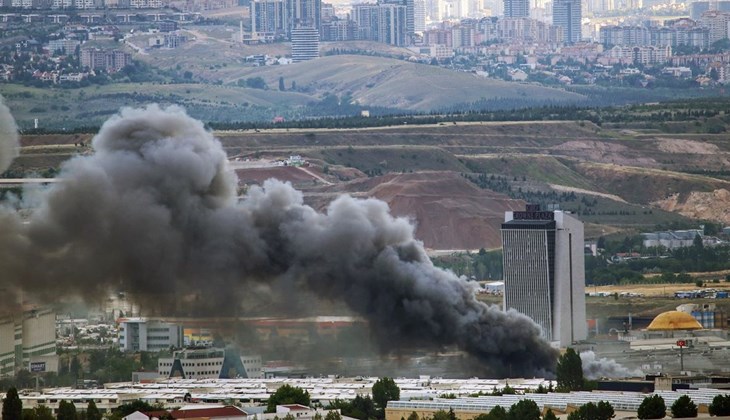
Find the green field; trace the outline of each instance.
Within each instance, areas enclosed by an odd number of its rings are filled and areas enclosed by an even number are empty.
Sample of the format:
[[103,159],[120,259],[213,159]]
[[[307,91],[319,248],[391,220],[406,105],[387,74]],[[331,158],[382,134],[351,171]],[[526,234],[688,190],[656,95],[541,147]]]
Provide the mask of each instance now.
[[58,88],[42,89],[13,84],[2,84],[2,94],[21,128],[31,128],[35,118],[39,119],[39,128],[62,129],[71,129],[81,126],[98,126],[122,107],[139,106],[153,103],[182,106],[194,117],[207,121],[238,121],[272,119],[283,112],[289,112],[299,106],[304,106],[313,99],[309,96],[295,92],[284,92],[228,86],[188,84],[126,83],[90,87],[78,89],[66,89]]

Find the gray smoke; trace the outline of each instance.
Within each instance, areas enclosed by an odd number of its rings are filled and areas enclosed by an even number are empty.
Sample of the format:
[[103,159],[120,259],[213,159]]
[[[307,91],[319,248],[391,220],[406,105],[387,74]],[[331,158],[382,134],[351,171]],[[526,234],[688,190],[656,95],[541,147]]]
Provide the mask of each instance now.
[[585,351],[580,353],[584,375],[588,379],[593,380],[601,378],[618,379],[644,376],[643,372],[637,369],[633,370],[627,368],[612,359],[604,358],[598,358],[593,351]]
[[0,94],[0,174],[7,170],[15,157],[17,157],[19,148],[18,130],[14,119],[9,109],[4,103],[4,98]]
[[419,346],[436,349],[455,344],[475,357],[494,375],[529,375],[553,372],[557,354],[540,336],[539,327],[524,315],[511,311],[506,313],[477,301],[471,285],[432,265],[421,243],[414,238],[414,227],[406,219],[393,217],[384,201],[340,196],[321,214],[303,203],[302,194],[286,183],[271,180],[250,189],[242,201],[237,198],[237,179],[219,142],[201,124],[176,107],[161,109],[155,105],[142,109],[126,109],[105,123],[93,141],[94,155],[76,157],[63,165],[59,182],[49,190],[26,226],[11,212],[2,213],[0,244],[6,252],[0,254],[4,280],[46,299],[73,293],[93,299],[118,286],[132,292],[135,298],[169,313],[194,307],[212,314],[236,315],[247,290],[263,284],[292,294],[303,288],[329,300],[341,301],[369,320],[373,336],[383,350]]

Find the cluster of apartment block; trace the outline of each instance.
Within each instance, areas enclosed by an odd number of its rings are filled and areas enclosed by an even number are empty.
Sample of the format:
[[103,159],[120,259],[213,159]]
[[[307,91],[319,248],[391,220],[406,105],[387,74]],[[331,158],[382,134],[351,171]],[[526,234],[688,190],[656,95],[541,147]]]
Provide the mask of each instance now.
[[709,44],[709,29],[696,26],[696,21],[689,22],[689,19],[683,19],[682,22],[675,23],[669,22],[666,26],[660,27],[622,26],[608,26],[600,28],[599,33],[599,39],[602,44],[612,46],[687,46],[703,48],[707,48]]
[[81,50],[80,58],[81,66],[87,68],[94,70],[99,69],[105,70],[108,72],[115,72],[120,70],[126,66],[132,63],[132,59],[129,53],[119,50],[108,50],[97,48],[86,48]]
[[162,8],[167,4],[162,0],[0,0],[0,7],[4,7],[26,9],[49,9],[53,10],[70,9],[84,10],[93,9],[99,9],[107,7],[111,8],[130,9],[158,9]]
[[423,33],[423,44],[428,45],[444,45],[454,48],[477,46],[489,41],[500,40],[504,42],[516,42],[557,44],[564,41],[563,28],[530,18],[508,18],[487,18],[462,20],[457,26],[444,23],[437,28],[428,30]]
[[[416,5],[413,0],[386,0],[375,3],[357,4],[353,6],[351,19],[337,19],[331,6],[322,4],[321,0],[253,0],[250,7],[252,37],[258,40],[293,39],[293,29],[304,28],[315,29],[320,39],[329,41],[360,40],[371,40],[401,46],[406,45],[415,28],[414,14]],[[312,36],[308,31],[306,36]]]

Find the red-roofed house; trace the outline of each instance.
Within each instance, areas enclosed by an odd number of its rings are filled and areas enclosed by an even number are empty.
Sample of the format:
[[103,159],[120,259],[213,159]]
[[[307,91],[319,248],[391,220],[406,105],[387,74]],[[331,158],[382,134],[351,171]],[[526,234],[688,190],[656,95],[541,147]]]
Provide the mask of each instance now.
[[223,420],[245,420],[247,414],[239,408],[234,406],[227,406],[225,407],[178,410],[174,410],[170,413],[173,419],[195,419],[206,420],[210,419]]
[[174,410],[169,412],[165,411],[159,411],[144,413],[137,411],[123,418],[123,420],[157,420],[168,417],[175,419],[210,420],[245,420],[247,416],[246,412],[234,406],[227,406],[223,407],[213,407],[195,408],[180,410]]

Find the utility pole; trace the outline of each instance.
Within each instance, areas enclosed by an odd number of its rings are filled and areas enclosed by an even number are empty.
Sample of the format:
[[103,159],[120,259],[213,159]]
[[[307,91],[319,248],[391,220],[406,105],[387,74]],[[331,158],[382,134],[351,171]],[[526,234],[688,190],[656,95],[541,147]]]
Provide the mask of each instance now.
[[680,372],[684,371],[683,356],[683,349],[686,345],[687,344],[685,340],[678,340],[676,343],[680,350]]

